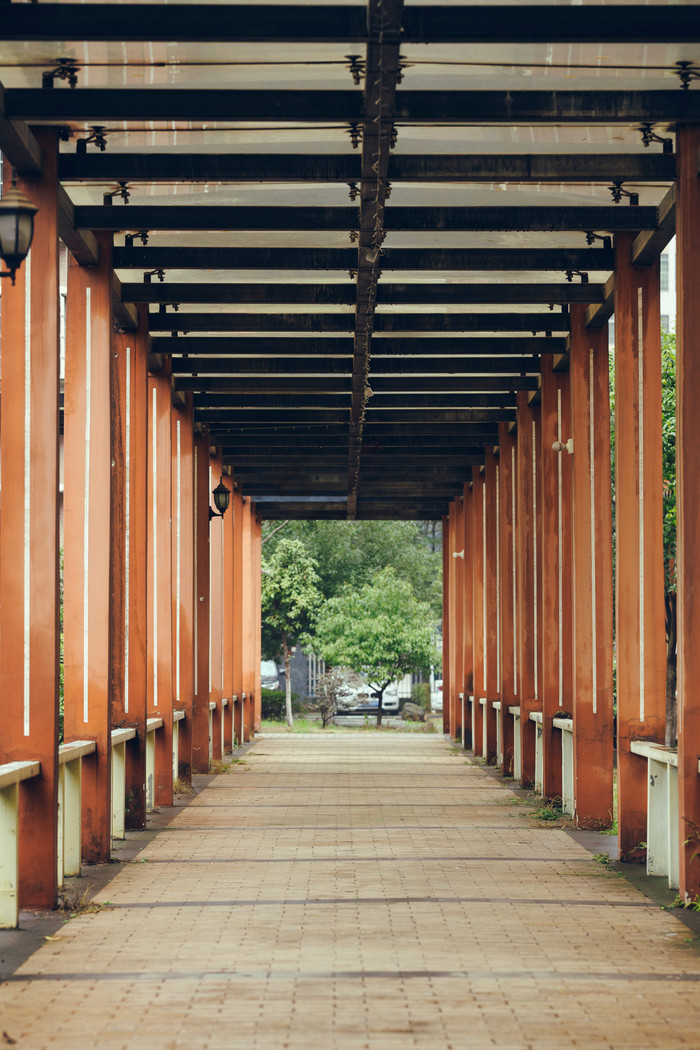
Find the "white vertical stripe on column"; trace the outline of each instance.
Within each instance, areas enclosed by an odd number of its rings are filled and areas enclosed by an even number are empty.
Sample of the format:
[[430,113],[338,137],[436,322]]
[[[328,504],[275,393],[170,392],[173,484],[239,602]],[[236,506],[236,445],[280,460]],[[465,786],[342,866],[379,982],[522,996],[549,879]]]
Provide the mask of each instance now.
[[[563,470],[562,455],[561,453],[556,456],[557,467],[558,504],[557,519],[557,532],[558,552],[557,559],[558,581],[558,706],[563,707],[563,522],[562,518],[563,502],[563,481],[562,474]],[[561,445],[562,439],[562,393],[560,387],[557,391],[557,439]]]
[[496,469],[496,609],[497,613],[496,630],[497,650],[496,691],[500,696],[501,686],[501,645],[502,641],[501,632],[501,564],[500,541],[500,469],[497,464]]
[[181,422],[179,418],[176,422],[176,519],[175,526],[176,548],[175,558],[176,566],[175,581],[176,585],[175,662],[175,702],[180,703],[180,668],[181,596]]
[[533,546],[533,611],[534,633],[533,671],[534,679],[534,698],[539,699],[538,676],[539,671],[538,660],[538,561],[537,544],[538,540],[537,527],[537,497],[536,444],[536,421],[532,420],[532,524]]
[[90,467],[91,445],[91,290],[88,286],[86,290],[85,309],[85,430],[83,520],[83,691],[83,721],[87,724],[89,716],[89,625],[90,621],[89,610],[90,519]]
[[129,636],[130,614],[130,554],[131,470],[131,358],[132,348],[127,346],[125,362],[125,547],[124,636],[124,709],[127,714],[129,710],[129,672],[130,640]]
[[23,703],[24,735],[30,735],[30,649],[31,627],[31,457],[31,252],[25,261],[25,317],[24,340],[24,517],[23,527],[24,537],[23,590]]
[[482,483],[482,491],[481,495],[482,501],[482,635],[483,657],[483,688],[484,696],[486,693],[487,675],[487,621],[486,617],[487,609],[487,596],[486,531],[487,524],[486,503],[486,486],[485,479]]
[[157,507],[157,390],[155,384],[152,391],[152,510],[153,588],[153,692],[154,706],[158,708],[158,541],[157,528],[158,524]]
[[644,454],[645,450],[644,433],[644,353],[643,330],[643,289],[638,286],[637,317],[638,380],[638,451],[639,533],[639,702],[639,719],[642,723],[645,718],[645,584],[644,580],[645,558],[645,531],[644,512],[645,500],[644,477]]
[[511,535],[512,575],[512,608],[513,630],[513,667],[514,697],[518,696],[518,677],[517,644],[518,640],[517,627],[517,593],[516,570],[516,456],[514,445],[511,449],[511,500],[512,510],[511,517],[512,531]]
[[589,432],[590,516],[591,558],[592,624],[592,713],[597,714],[597,624],[596,620],[597,606],[596,565],[595,493],[595,433],[594,429],[595,413],[594,370],[594,350],[590,347],[589,354]]

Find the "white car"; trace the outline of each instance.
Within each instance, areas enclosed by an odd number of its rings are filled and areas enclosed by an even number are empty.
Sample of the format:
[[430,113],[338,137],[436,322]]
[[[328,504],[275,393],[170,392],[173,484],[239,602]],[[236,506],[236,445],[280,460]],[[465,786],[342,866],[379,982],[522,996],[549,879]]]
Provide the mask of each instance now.
[[274,660],[261,660],[261,688],[273,690],[277,690],[280,688],[279,677],[277,666]]
[[434,690],[431,694],[431,710],[436,711],[443,711],[443,679],[436,679],[434,685]]

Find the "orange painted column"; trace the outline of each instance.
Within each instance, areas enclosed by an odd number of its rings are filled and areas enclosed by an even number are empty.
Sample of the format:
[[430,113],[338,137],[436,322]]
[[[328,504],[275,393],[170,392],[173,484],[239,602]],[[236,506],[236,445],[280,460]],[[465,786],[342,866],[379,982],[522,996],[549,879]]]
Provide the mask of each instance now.
[[258,733],[261,729],[261,658],[262,654],[261,623],[261,593],[262,571],[262,521],[256,514],[253,520],[253,567],[254,575],[253,592],[254,666],[254,711],[253,730]]
[[451,695],[450,668],[450,603],[451,581],[451,561],[449,516],[442,516],[442,557],[443,579],[443,596],[442,605],[443,609],[442,624],[442,655],[443,667],[442,671],[443,683],[443,732],[447,735],[452,735],[452,728],[450,718],[450,704],[449,699]]
[[697,687],[700,677],[700,563],[700,472],[697,465],[697,451],[700,446],[700,300],[697,291],[697,275],[700,271],[700,193],[697,158],[700,147],[700,125],[677,130],[677,344],[677,487],[678,655],[678,757],[680,841],[680,894],[686,900],[695,899],[700,891],[700,777],[698,767],[700,756],[700,698]]
[[486,537],[484,527],[485,493],[485,478],[479,467],[472,467],[472,556],[473,578],[473,635],[474,645],[472,723],[473,729],[472,749],[475,755],[481,755],[483,748],[483,731],[482,727],[483,709],[479,701],[486,693],[485,635],[486,631],[485,553]]
[[173,795],[172,724],[173,700],[172,615],[172,540],[171,523],[172,501],[172,465],[170,377],[166,372],[150,375],[148,383],[148,614],[147,660],[148,664],[147,712],[148,718],[163,718],[163,726],[155,731],[155,765],[153,795],[155,805],[172,805]]
[[234,710],[234,736],[239,747],[244,740],[244,664],[243,647],[244,631],[243,627],[244,619],[243,565],[244,557],[243,530],[243,499],[240,486],[235,485],[231,500],[230,509],[233,515],[234,543],[233,585],[234,589],[233,620],[233,675],[234,691],[237,698]]
[[[473,553],[473,489],[471,483],[465,483],[463,487],[462,504],[462,532],[459,541],[464,552],[463,617],[463,633],[464,641],[462,678],[460,688],[466,698],[473,694],[474,670],[474,612],[473,608],[474,586]],[[472,749],[471,715],[470,708],[465,698],[465,724],[463,728],[464,747]]]
[[254,734],[254,713],[255,709],[254,686],[255,679],[254,666],[255,637],[254,612],[255,607],[253,594],[254,586],[253,555],[253,523],[255,515],[251,498],[244,495],[242,511],[243,535],[243,687],[246,697],[244,708],[243,741],[248,741]]
[[517,505],[516,512],[518,524],[517,545],[519,645],[520,722],[522,757],[522,783],[524,787],[533,787],[535,779],[535,723],[529,719],[530,712],[541,711],[540,688],[541,669],[540,664],[539,615],[540,593],[540,547],[538,531],[537,482],[537,456],[539,425],[539,409],[534,410],[525,391],[517,394],[518,421],[517,444]]
[[[2,474],[2,502],[0,528],[0,695],[3,699],[0,762],[40,760],[41,774],[20,785],[19,852],[19,907],[53,908],[57,891],[57,823],[59,671],[59,342],[57,159],[58,142],[56,129],[35,130],[43,152],[44,176],[35,180],[19,180],[20,187],[38,207],[32,250],[17,274],[15,287],[4,279],[2,299],[2,412],[0,418],[0,467]],[[9,186],[10,169],[5,164],[5,180]]]
[[585,328],[585,305],[573,305],[570,362],[572,441],[573,650],[574,818],[578,827],[608,827],[613,819],[613,701],[612,678],[613,633],[612,582],[612,530],[611,511],[608,343],[607,327],[590,331]]
[[192,713],[194,690],[194,617],[195,613],[194,576],[194,441],[192,396],[188,394],[185,406],[173,406],[171,415],[172,467],[172,616],[173,644],[173,710],[184,712],[184,718],[179,721],[177,778],[186,783],[191,782],[192,762]]
[[[210,555],[210,627],[209,702],[216,705],[211,711],[212,719],[212,755],[214,760],[220,760],[222,756],[222,734],[221,730],[224,662],[223,649],[224,606],[224,519],[218,515],[211,518],[209,533]],[[222,474],[221,454],[209,458],[209,488],[210,492],[219,484]]]
[[110,386],[112,327],[112,298],[111,235],[99,235],[99,266],[83,267],[68,257],[64,406],[64,741],[95,740],[96,751],[82,759],[82,858],[90,863],[108,862],[111,854],[111,801],[110,586],[111,466]]
[[[233,745],[233,712],[234,706],[233,635],[234,599],[234,513],[232,500],[223,520],[223,531],[224,541],[222,578],[223,584],[223,695],[228,701],[222,712],[224,724],[224,752],[231,753]],[[233,482],[230,477],[226,483],[231,489],[233,494]]]
[[615,423],[616,599],[618,838],[621,859],[640,859],[639,844],[647,838],[647,760],[630,752],[631,740],[643,739],[664,742],[666,669],[663,558],[663,487],[661,395],[660,267],[658,259],[651,266],[635,267],[630,263],[634,233],[615,236]]
[[496,746],[496,721],[497,713],[492,704],[500,698],[500,650],[501,642],[500,619],[500,521],[498,513],[500,469],[499,456],[492,451],[486,451],[484,486],[484,533],[485,545],[484,580],[485,594],[484,671],[486,704],[481,713],[486,720],[486,760],[493,765],[497,761]]
[[148,446],[148,332],[146,307],[139,307],[136,332],[117,333],[113,337],[111,363],[112,507],[110,612],[111,622],[111,726],[136,728],[136,737],[126,743],[125,826],[130,829],[144,829],[146,820],[145,780],[146,776],[147,650],[148,610],[147,600]]
[[209,674],[210,582],[209,510],[210,504],[209,467],[209,433],[206,427],[203,433],[194,435],[194,549],[195,609],[194,648],[195,654],[194,677],[194,690],[192,710],[192,773],[204,773],[209,771]]
[[501,725],[503,756],[502,770],[504,775],[513,775],[514,747],[514,723],[508,708],[519,704],[518,687],[518,637],[517,633],[518,611],[516,576],[516,552],[517,524],[515,518],[517,469],[516,458],[516,439],[506,423],[499,423],[499,513],[500,569],[500,616],[501,642],[499,656],[500,677]]
[[550,356],[542,358],[541,395],[540,475],[542,480],[542,658],[541,688],[543,723],[543,795],[548,798],[562,798],[562,732],[553,727],[553,718],[571,715],[572,702],[571,685],[571,455],[565,450],[556,450],[553,445],[565,445],[571,435],[569,386],[569,372],[554,372]]
[[459,695],[464,692],[465,670],[464,605],[464,595],[466,579],[467,555],[463,545],[464,529],[464,506],[462,498],[458,497],[453,501],[450,519],[451,533],[453,541],[454,603],[453,614],[454,618],[451,651],[454,655],[454,676],[455,686],[452,693],[452,706],[451,721],[453,738],[461,741],[462,733],[462,702]]

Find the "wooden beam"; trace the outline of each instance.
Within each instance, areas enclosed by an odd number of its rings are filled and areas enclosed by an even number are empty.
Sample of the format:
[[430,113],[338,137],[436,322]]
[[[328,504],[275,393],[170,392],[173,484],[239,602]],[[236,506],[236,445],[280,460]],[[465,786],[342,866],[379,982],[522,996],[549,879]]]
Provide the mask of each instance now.
[[131,331],[138,329],[138,310],[134,305],[123,301],[121,293],[121,283],[117,275],[113,273],[112,277],[113,299],[113,316],[116,323],[121,331]]
[[[16,88],[6,90],[6,118],[30,123],[82,121],[88,122],[133,121],[229,121],[265,123],[293,122],[314,123],[363,122],[362,96],[355,91],[199,89],[145,88],[77,88],[70,90],[49,90],[33,88]],[[643,91],[608,90],[582,91],[571,90],[407,91],[396,92],[396,120],[416,124],[468,122],[518,124],[582,123],[612,125],[643,121],[678,121],[697,122],[700,117],[700,93],[659,89]]]
[[[224,374],[230,376],[266,376],[266,380],[257,380],[261,389],[272,389],[272,384],[279,383],[279,377],[295,377],[301,375],[329,377],[350,377],[350,364],[348,360],[321,356],[288,359],[239,357],[235,358],[220,355],[215,357],[172,357],[172,374]],[[400,377],[411,378],[415,372],[425,375],[475,375],[486,374],[513,375],[538,374],[540,369],[540,357],[534,356],[515,356],[491,359],[483,357],[468,360],[463,357],[426,357],[408,359],[396,358],[372,358],[370,376],[374,389],[376,377]],[[158,348],[159,340],[152,340],[154,351]],[[244,378],[243,383],[250,387],[250,382]]]
[[[148,319],[150,332],[297,332],[315,334],[326,332],[352,332],[354,327],[353,314],[331,313],[314,314],[308,313],[274,314],[244,313],[183,313],[151,314]],[[506,331],[517,332],[569,332],[569,315],[554,312],[469,313],[436,313],[422,314],[404,313],[377,313],[374,318],[374,329],[377,333]]]
[[[61,181],[136,182],[269,182],[284,183],[307,182],[358,182],[361,175],[361,157],[348,154],[266,154],[106,153],[62,153],[58,161]],[[390,157],[388,175],[390,181],[502,183],[577,182],[671,182],[675,177],[675,156],[661,153],[619,154],[586,152],[581,154],[416,154],[398,154]]]
[[[242,231],[357,230],[360,222],[357,207],[196,205],[179,203],[168,205],[148,205],[130,204],[128,208],[100,205],[74,207],[74,223],[77,229],[119,232],[138,230],[194,231],[231,230]],[[563,206],[554,204],[546,206],[478,206],[474,207],[394,206],[386,208],[384,225],[387,231],[533,231],[654,230],[657,225],[657,209],[652,206],[631,208],[613,205]]]
[[[201,392],[197,400],[198,407],[216,404],[227,404],[225,400],[259,394],[264,398],[286,397],[291,402],[296,402],[298,394],[348,396],[352,393],[352,376],[306,377],[278,377],[274,382],[265,377],[245,377],[186,375],[180,374],[174,377],[175,389],[196,389]],[[371,377],[371,394],[373,405],[386,394],[408,395],[415,393],[434,393],[439,396],[456,392],[508,392],[517,389],[536,389],[539,373],[531,376],[452,375],[439,377],[421,376]]]
[[638,265],[648,265],[653,264],[675,235],[676,229],[676,187],[674,183],[670,188],[658,208],[657,228],[652,231],[647,231],[640,233],[633,243],[631,257],[632,263]]
[[602,327],[608,322],[614,311],[614,291],[615,281],[613,273],[606,283],[605,288],[605,298],[603,302],[599,304],[590,306],[586,312],[585,319],[586,328],[597,329]]
[[73,204],[64,188],[59,186],[58,196],[59,216],[59,235],[69,252],[80,265],[95,266],[99,263],[99,250],[97,242],[92,232],[86,229],[78,230],[75,225],[74,208]]
[[[271,357],[337,357],[344,359],[352,356],[352,338],[323,337],[319,338],[266,337],[244,336],[233,338],[198,336],[180,336],[176,337],[153,337],[152,344],[155,352],[163,354],[199,354],[209,356],[224,355],[229,358],[240,357],[249,363],[252,371],[265,371]],[[372,363],[376,366],[377,358],[426,357],[462,358],[476,356],[493,357],[567,352],[567,339],[554,336],[529,337],[521,335],[509,337],[461,337],[449,338],[411,337],[399,338],[375,336],[373,343]]]
[[[279,270],[358,270],[358,252],[351,248],[262,248],[135,246],[114,249],[114,269],[169,270],[173,269],[238,270],[264,269]],[[413,249],[387,248],[381,258],[381,270],[422,270],[442,272],[453,270],[506,270],[611,271],[614,264],[612,248],[533,248]]]
[[39,176],[42,172],[42,153],[38,142],[24,122],[8,119],[5,112],[6,89],[0,83],[0,152],[11,167],[15,169],[19,175],[30,176]]

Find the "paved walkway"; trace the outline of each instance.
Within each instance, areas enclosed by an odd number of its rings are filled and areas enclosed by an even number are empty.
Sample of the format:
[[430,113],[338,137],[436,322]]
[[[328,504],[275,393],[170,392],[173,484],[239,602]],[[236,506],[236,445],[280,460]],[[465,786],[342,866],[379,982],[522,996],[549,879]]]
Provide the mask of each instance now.
[[213,780],[100,894],[112,907],[71,920],[0,989],[0,1027],[20,1049],[119,1050],[290,1048],[328,1050],[486,1048],[697,1048],[700,1041],[700,951],[688,944],[689,930],[595,860],[563,831],[537,826],[492,774],[470,764],[437,735],[351,733],[260,738],[243,763]]

